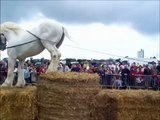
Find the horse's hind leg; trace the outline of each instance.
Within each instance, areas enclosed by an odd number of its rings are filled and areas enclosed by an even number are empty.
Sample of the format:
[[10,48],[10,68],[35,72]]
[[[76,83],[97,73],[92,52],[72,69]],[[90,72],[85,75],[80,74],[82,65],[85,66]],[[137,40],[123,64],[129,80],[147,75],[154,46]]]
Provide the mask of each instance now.
[[19,60],[18,69],[18,78],[17,82],[16,87],[24,87],[26,83],[24,79],[23,68],[24,68],[24,64],[25,60]]
[[0,86],[12,86],[13,84],[14,77],[14,73],[13,73],[16,60],[16,59],[9,57],[8,60],[8,70],[7,77],[3,84]]
[[56,46],[48,43],[49,44],[46,44],[44,45],[46,49],[50,52],[51,56],[51,59],[50,64],[46,72],[58,71],[57,70],[59,64],[59,60],[61,56],[61,55]]

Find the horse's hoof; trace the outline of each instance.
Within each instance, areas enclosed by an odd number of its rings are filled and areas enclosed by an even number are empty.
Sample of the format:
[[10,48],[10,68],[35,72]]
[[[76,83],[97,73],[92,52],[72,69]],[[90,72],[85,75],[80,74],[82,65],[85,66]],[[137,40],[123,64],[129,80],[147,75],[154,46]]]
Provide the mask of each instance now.
[[19,88],[23,88],[25,86],[21,85],[16,85],[15,87]]
[[23,84],[16,84],[15,87],[22,88],[26,86]]
[[11,87],[13,86],[4,82],[1,86],[2,87]]

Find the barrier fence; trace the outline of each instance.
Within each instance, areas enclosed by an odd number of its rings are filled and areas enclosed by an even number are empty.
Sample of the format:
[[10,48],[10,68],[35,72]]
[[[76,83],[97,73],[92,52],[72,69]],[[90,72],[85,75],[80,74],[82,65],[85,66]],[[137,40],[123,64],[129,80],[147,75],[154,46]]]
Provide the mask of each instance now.
[[160,75],[128,75],[124,74],[126,75],[112,74],[103,74],[102,76],[101,74],[101,79],[100,83],[103,89],[104,88],[110,88],[123,89],[127,89],[125,88],[130,89],[155,89],[160,90]]
[[[100,75],[101,77],[100,83],[102,88],[108,88],[125,89],[151,89],[160,90],[160,75],[128,75],[124,74],[126,75],[114,74],[104,74]],[[2,84],[6,78],[7,76],[7,72],[5,71],[0,71],[0,84]],[[36,81],[38,80],[34,80],[34,82]],[[38,79],[38,77],[35,78]],[[16,80],[16,75],[15,78]],[[31,74],[32,76],[32,73]]]

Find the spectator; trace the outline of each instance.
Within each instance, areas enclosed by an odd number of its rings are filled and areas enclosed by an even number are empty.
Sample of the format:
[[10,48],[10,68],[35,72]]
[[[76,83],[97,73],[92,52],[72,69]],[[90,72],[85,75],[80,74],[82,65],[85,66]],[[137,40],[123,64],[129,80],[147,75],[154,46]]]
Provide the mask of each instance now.
[[0,84],[3,83],[7,76],[7,62],[3,61],[0,61]]
[[64,67],[64,72],[70,72],[71,71],[68,65],[65,64]]
[[60,63],[57,69],[59,70],[57,71],[64,72],[64,69],[62,64]]
[[157,67],[156,66],[157,70],[157,74],[160,75],[160,62],[159,60]]
[[121,74],[122,78],[123,86],[126,86],[129,81],[130,77],[129,79],[130,71],[130,69],[129,71],[127,64],[126,66],[125,64],[124,69],[122,69],[122,73]]
[[157,74],[156,64],[153,64],[151,70],[151,76],[152,74],[151,79],[151,87],[155,87],[156,86]]
[[15,64],[14,72],[13,70],[14,76],[13,84],[14,86],[17,82],[18,76],[18,69],[16,65]]
[[133,66],[131,66],[130,71],[130,78],[128,82],[128,85],[131,86],[135,86],[135,76],[137,67]]
[[90,64],[88,69],[86,69],[86,72],[89,73],[94,73],[94,66]]
[[31,83],[30,75],[29,68],[28,66],[25,66],[23,70],[24,76],[24,80],[25,78],[26,83]]
[[36,68],[33,66],[31,66],[30,70],[31,80],[32,84],[33,83],[37,82],[38,79],[37,72]]
[[113,82],[112,87],[113,88],[121,88],[122,86],[122,81],[119,76],[114,76],[112,79]]
[[136,74],[136,84],[138,84],[138,85],[142,83],[143,81],[143,75],[142,68],[140,66],[138,69],[137,67]]
[[41,65],[38,70],[38,73],[39,75],[46,72],[46,67],[45,69],[44,65]]
[[145,87],[148,88],[149,87],[149,83],[151,80],[151,71],[149,67],[148,66],[147,64],[144,69],[144,77]]
[[72,64],[71,67],[71,72],[79,72],[77,71],[81,69],[78,69],[76,64]]

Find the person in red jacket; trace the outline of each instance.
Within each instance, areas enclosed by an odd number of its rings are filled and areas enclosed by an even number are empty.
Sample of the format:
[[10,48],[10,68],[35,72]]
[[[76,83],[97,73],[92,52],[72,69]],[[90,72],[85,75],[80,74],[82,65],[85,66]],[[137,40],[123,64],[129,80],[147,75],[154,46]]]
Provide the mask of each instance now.
[[130,77],[129,86],[135,86],[135,78],[136,72],[136,68],[132,66],[130,69]]
[[138,69],[137,67],[136,74],[136,84],[138,84],[138,85],[142,83],[143,81],[143,77],[144,75],[141,67],[139,67]]
[[46,72],[46,67],[45,69],[44,65],[41,65],[38,70],[38,73],[39,75]]

